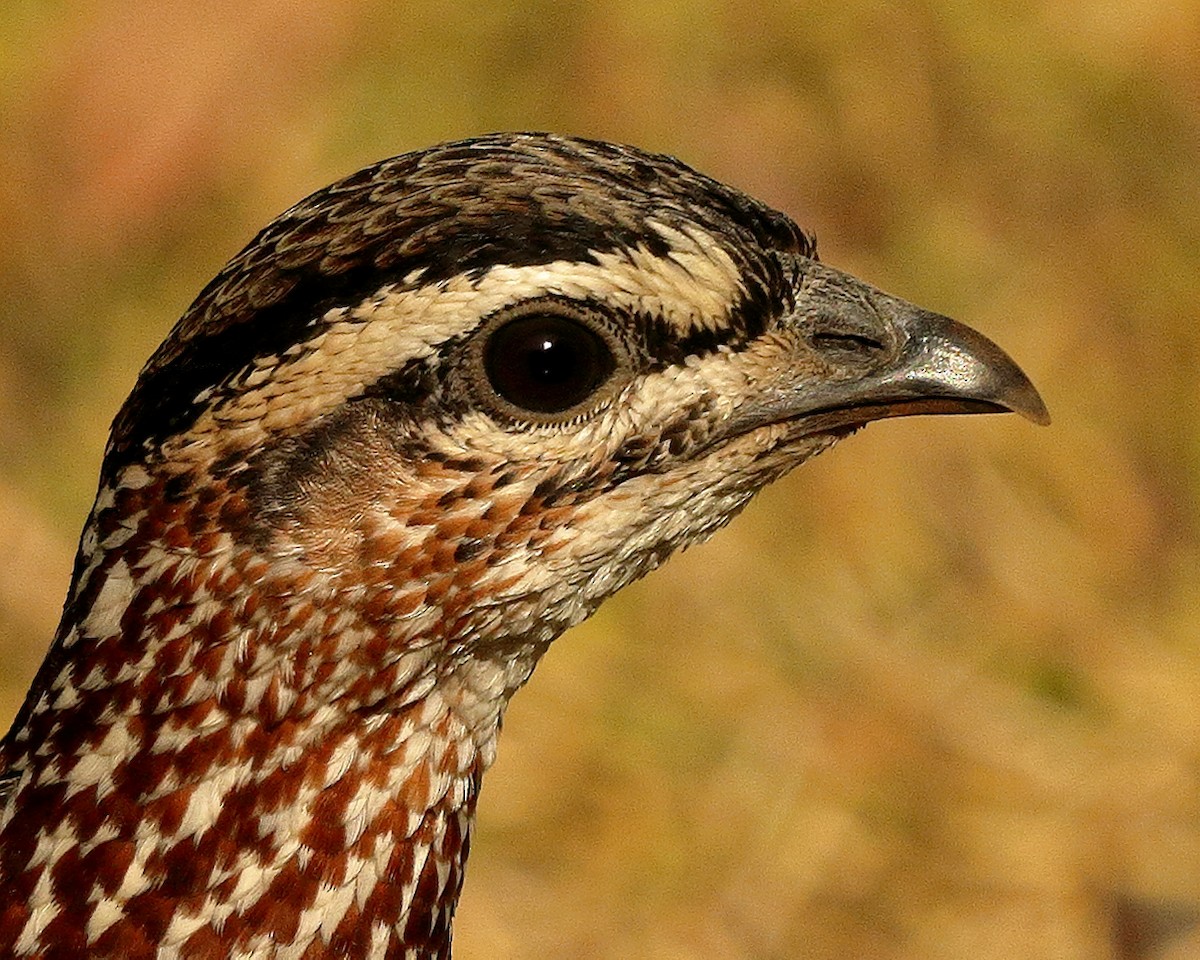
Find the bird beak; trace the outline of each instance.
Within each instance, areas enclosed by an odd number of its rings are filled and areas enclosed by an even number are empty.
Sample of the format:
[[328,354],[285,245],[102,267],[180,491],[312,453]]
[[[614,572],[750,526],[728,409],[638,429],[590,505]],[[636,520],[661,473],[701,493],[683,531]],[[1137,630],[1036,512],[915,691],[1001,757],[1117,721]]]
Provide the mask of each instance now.
[[905,415],[1015,412],[1041,426],[1050,423],[1050,415],[1036,388],[1014,361],[995,343],[971,328],[946,317],[903,304],[911,313],[901,316],[897,328],[902,335],[902,346],[895,361],[859,379],[822,384],[818,390],[808,392],[807,401],[816,411],[841,408],[857,422]]
[[817,282],[810,282],[811,293],[798,295],[795,317],[783,325],[804,338],[831,375],[814,378],[811,373],[781,377],[736,416],[741,430],[769,422],[794,424],[797,436],[852,429],[877,419],[924,414],[1017,413],[1036,424],[1047,425],[1051,420],[1043,400],[1026,375],[1000,347],[970,327],[888,295],[844,273],[819,264]]

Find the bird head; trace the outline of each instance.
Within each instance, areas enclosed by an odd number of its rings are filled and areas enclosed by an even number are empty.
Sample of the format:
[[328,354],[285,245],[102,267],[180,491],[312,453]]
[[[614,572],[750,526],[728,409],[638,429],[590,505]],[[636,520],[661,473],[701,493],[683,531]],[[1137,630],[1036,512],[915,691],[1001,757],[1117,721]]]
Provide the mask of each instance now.
[[552,639],[619,588],[727,522],[761,487],[871,420],[910,414],[1015,411],[1043,423],[1046,409],[1029,381],[999,348],[971,329],[896,299],[817,261],[814,242],[787,217],[669,158],[595,142],[519,133],[457,143],[383,162],[309,197],[271,224],[209,285],[148,364],[115,426],[104,468],[114,490],[161,481],[163,498],[195,506],[197,495],[211,498],[200,525],[286,591],[330,608],[358,611],[369,652],[342,644],[337,653],[375,671],[436,640],[440,664],[496,664],[488,683],[510,694]]

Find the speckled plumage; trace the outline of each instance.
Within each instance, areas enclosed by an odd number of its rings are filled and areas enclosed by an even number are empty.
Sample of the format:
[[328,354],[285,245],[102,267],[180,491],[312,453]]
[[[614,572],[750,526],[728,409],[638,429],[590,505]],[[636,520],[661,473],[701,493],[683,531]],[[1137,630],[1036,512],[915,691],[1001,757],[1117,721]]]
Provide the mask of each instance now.
[[[493,758],[502,711],[550,642],[616,590],[728,521],[759,488],[870,419],[907,413],[1012,409],[1043,418],[1034,390],[990,342],[816,263],[813,242],[786,217],[668,158],[590,141],[520,133],[449,144],[374,165],[298,203],[259,234],[206,288],[149,362],[115,423],[58,636],[0,753],[0,953],[44,957],[445,958],[481,777]],[[566,317],[591,331],[613,359],[612,373],[562,414],[527,409],[497,394],[480,351],[520,311]]]

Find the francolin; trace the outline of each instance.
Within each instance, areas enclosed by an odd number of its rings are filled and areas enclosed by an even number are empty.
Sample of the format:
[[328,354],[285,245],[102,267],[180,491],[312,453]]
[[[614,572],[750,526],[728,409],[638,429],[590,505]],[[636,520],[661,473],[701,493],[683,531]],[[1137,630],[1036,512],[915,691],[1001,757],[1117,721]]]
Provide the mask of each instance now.
[[1049,419],[1036,390],[1001,349],[971,329],[881,292],[818,261],[813,240],[784,215],[665,156],[583,139],[520,132],[456,142],[382,161],[308,197],[270,224],[207,285],[145,367],[111,430],[94,507],[84,527],[60,629],[0,752],[0,956],[49,958],[446,958],[482,776],[494,757],[503,711],[553,639],[616,591],[728,522],[761,488],[871,420],[913,414],[1015,411],[1038,423]]

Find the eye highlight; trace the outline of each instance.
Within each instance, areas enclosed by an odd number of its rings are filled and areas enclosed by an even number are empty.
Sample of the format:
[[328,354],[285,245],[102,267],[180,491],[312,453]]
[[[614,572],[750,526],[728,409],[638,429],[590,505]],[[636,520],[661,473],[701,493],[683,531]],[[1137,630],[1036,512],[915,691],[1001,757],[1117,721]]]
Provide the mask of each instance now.
[[561,419],[563,415],[575,415],[597,405],[609,392],[618,370],[628,366],[627,352],[604,315],[579,304],[570,304],[557,300],[536,300],[506,310],[480,332],[472,366],[477,388],[484,387],[493,400],[500,401],[501,413],[542,419]]

